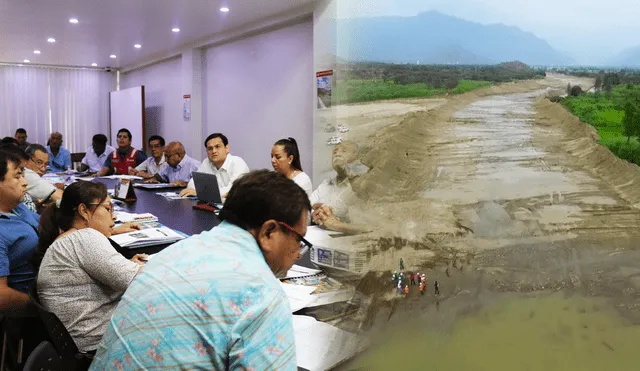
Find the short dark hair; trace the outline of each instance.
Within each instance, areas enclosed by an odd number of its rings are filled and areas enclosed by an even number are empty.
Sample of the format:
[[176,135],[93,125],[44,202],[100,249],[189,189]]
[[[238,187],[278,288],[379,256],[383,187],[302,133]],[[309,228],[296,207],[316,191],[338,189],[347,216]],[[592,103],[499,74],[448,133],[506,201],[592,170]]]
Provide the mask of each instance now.
[[17,146],[12,144],[0,144],[0,151],[2,151],[12,153],[19,157],[20,159],[28,161],[30,158],[24,150]]
[[19,167],[21,163],[21,160],[19,156],[9,151],[0,151],[0,181],[4,181],[6,175],[8,171],[8,164],[13,163],[15,167]]
[[220,133],[215,133],[211,134],[205,139],[204,144],[205,148],[207,147],[207,143],[212,139],[216,138],[220,138],[225,146],[229,145],[228,144],[228,140],[226,136]]
[[225,220],[246,230],[257,229],[261,227],[265,221],[272,219],[292,225],[297,224],[304,210],[310,211],[311,207],[309,199],[305,191],[294,182],[278,172],[266,170],[257,170],[245,174],[235,181],[229,192],[224,206],[219,215],[220,220]]
[[17,145],[19,144],[17,140],[13,137],[5,137],[0,140],[0,144],[13,144]]
[[39,229],[39,242],[30,262],[38,269],[47,249],[61,233],[70,229],[76,216],[77,211],[80,204],[84,204],[90,209],[95,209],[100,205],[89,205],[97,201],[102,204],[106,199],[108,195],[106,186],[102,183],[94,182],[78,181],[67,186],[64,191],[59,207],[56,207],[55,203],[49,205],[40,218]]
[[165,139],[161,136],[157,135],[153,135],[148,139],[148,143],[151,144],[151,141],[156,140],[160,141],[160,145],[163,146],[165,146]]
[[36,143],[32,143],[27,147],[25,151],[30,158],[33,158],[36,152],[39,151],[46,153],[48,153],[46,147]]
[[132,136],[131,132],[127,129],[125,128],[120,129],[117,133],[117,136],[122,132],[128,133],[127,134],[130,140],[132,140]]
[[102,145],[106,146],[108,140],[105,134],[97,134],[93,136],[92,141]]
[[27,134],[26,130],[23,128],[18,128],[15,133],[16,135],[19,134]]
[[294,156],[291,164],[295,170],[303,171],[301,164],[299,151],[297,143],[295,139],[291,137],[279,140],[273,145],[279,145],[283,146],[284,151],[287,156]]

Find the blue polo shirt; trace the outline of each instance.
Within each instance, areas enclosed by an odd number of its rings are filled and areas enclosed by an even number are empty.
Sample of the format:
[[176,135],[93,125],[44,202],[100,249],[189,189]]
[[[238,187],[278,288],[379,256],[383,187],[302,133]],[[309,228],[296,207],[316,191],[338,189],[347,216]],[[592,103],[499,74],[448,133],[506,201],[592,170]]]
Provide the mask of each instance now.
[[50,166],[49,172],[65,172],[72,167],[71,159],[69,150],[61,146],[57,155],[55,157],[51,151],[50,146],[46,146],[47,150],[50,157],[49,164],[49,168]]
[[28,262],[33,254],[38,242],[38,236],[37,231],[39,223],[39,215],[31,211],[22,203],[9,213],[0,213],[0,277],[7,277],[9,287],[24,293],[28,292],[30,285],[34,282],[36,275]]

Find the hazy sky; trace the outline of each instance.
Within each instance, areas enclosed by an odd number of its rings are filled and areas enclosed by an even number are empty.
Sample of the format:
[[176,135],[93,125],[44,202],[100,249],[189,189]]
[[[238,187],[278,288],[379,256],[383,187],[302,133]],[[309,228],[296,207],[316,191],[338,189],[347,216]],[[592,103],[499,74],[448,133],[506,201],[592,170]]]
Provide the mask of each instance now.
[[550,45],[583,64],[597,64],[605,61],[624,49],[633,46],[640,45],[640,0],[449,0],[338,0],[338,18],[385,16],[412,16],[424,11],[434,10],[468,20],[485,24],[498,23],[516,26],[525,31],[529,31],[549,42]]

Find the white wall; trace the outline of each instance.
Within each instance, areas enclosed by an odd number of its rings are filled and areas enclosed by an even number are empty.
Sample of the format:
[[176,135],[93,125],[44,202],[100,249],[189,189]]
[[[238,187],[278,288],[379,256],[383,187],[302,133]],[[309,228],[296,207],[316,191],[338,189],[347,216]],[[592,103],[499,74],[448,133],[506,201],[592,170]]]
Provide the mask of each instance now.
[[[182,113],[182,69],[181,57],[172,59],[121,75],[120,88],[125,89],[141,85],[145,85],[145,120],[146,142],[149,136],[156,134],[161,136],[168,142],[173,141],[188,142],[190,135],[189,130],[185,130]],[[194,157],[201,159],[199,155]]]
[[300,148],[303,169],[311,176],[313,159],[313,93],[314,86],[313,63],[313,24],[310,19],[306,22],[207,49],[205,55],[203,105],[203,130],[208,133],[221,132],[229,138],[231,153],[243,157],[251,169],[270,168],[270,154],[272,144],[280,138],[295,137]]

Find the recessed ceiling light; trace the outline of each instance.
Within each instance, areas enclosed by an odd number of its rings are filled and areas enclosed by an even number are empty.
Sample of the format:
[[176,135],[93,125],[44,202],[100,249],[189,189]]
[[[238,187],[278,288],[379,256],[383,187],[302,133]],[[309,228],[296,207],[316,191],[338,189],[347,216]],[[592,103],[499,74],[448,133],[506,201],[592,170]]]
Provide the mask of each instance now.
[[41,51],[39,50],[34,50],[33,53],[35,54],[39,54],[37,55],[41,54]]
[[172,32],[177,33],[181,32],[180,31],[180,29],[178,28],[174,28],[173,27]]
[[224,12],[229,12],[229,8],[227,7],[223,7],[219,9],[221,10],[219,11]]
[[23,63],[30,63],[30,60],[26,59],[25,60],[24,58]]
[[98,66],[97,63],[92,63],[91,66],[93,67],[97,67]]
[[139,44],[135,44],[134,47],[135,48],[139,49],[139,48],[143,47]]
[[111,55],[110,56],[111,59],[115,59],[118,57],[114,54],[113,54]]
[[50,43],[54,43],[56,42],[55,38],[49,38],[46,40]]
[[69,22],[73,24],[77,24],[79,22],[78,19],[74,18],[70,18],[72,19],[69,19]]

